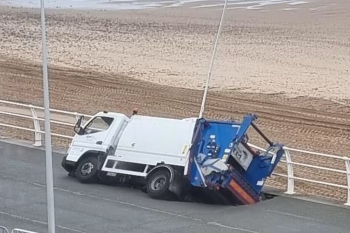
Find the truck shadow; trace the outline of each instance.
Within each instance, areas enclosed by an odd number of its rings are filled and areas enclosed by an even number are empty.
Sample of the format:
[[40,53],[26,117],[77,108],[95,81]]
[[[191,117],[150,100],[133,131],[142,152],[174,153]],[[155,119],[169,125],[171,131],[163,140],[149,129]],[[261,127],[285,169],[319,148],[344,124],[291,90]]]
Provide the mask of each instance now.
[[[164,200],[162,199],[158,201],[161,201],[189,203],[196,203],[210,205],[220,205],[225,206],[229,205],[236,206],[240,206],[234,199],[228,197],[220,193],[215,192],[211,192],[205,189],[191,189],[186,192],[180,197],[175,196],[175,195],[170,198]],[[138,186],[133,186],[129,184],[113,183],[109,184],[99,183],[99,185],[108,186],[117,188],[130,189],[140,192],[140,191],[146,195],[148,194],[145,188],[141,186],[137,187]],[[268,193],[262,193],[262,201],[267,201],[279,195]],[[233,199],[229,200],[228,199]]]

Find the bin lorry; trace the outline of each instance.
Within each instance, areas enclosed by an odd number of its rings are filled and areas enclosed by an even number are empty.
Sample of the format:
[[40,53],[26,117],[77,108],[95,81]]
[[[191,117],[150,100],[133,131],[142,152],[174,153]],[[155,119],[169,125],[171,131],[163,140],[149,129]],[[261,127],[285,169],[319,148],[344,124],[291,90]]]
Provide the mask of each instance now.
[[[258,118],[253,114],[245,115],[242,121],[222,121],[198,118],[175,119],[134,114],[130,117],[120,113],[103,111],[96,114],[84,124],[82,124],[84,117],[79,118],[74,128],[75,133],[68,150],[62,161],[62,167],[70,174],[74,176],[83,183],[100,182],[108,183],[113,182],[130,184],[141,188],[152,198],[169,200],[173,198],[184,199],[187,193],[199,196],[213,203],[240,205],[251,204],[261,201],[263,196],[262,189],[266,180],[272,173],[284,153],[282,144],[271,142],[253,122]],[[256,151],[249,145],[248,128],[253,128],[268,144],[266,151]]]

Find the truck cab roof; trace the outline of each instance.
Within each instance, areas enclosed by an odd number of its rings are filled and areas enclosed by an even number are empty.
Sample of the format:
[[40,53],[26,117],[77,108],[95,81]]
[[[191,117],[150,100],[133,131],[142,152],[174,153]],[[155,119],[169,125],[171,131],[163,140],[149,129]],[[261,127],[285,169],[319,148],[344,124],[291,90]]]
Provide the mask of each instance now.
[[92,117],[103,116],[103,117],[124,118],[129,120],[127,121],[129,121],[134,118],[140,119],[141,118],[145,118],[152,119],[150,118],[157,119],[173,120],[176,121],[180,120],[191,121],[195,121],[199,119],[195,117],[179,119],[164,117],[157,117],[142,115],[134,115],[130,117],[122,113],[114,112],[102,111],[97,113]]
[[109,117],[115,117],[113,118],[118,117],[126,118],[131,119],[124,114],[122,113],[112,112],[102,111],[97,113],[92,117],[100,116]]

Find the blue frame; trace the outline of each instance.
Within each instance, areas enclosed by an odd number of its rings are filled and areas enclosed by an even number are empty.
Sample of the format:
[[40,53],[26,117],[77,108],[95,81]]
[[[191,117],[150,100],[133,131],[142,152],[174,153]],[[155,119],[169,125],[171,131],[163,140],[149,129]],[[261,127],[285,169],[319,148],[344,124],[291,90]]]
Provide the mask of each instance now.
[[[273,144],[269,146],[264,154],[255,154],[252,161],[245,172],[241,165],[229,155],[235,150],[235,146],[241,143],[247,146],[249,150],[253,150],[246,144],[248,142],[247,131],[257,118],[255,114],[249,114],[244,117],[242,122],[228,121],[217,121],[213,120],[199,119],[195,128],[194,136],[192,142],[192,146],[190,149],[190,157],[188,173],[188,178],[192,186],[201,187],[209,186],[209,187],[218,185],[222,188],[225,188],[233,178],[237,180],[251,192],[259,195],[262,190],[265,179],[270,176],[283,155],[284,154],[283,145],[279,144]],[[204,177],[201,172],[200,168],[204,161],[208,159],[222,159],[226,155],[225,163],[229,162],[233,169],[223,173],[219,172]],[[267,153],[272,150],[277,150],[275,162],[271,164],[273,158]],[[215,141],[210,136],[215,134]]]

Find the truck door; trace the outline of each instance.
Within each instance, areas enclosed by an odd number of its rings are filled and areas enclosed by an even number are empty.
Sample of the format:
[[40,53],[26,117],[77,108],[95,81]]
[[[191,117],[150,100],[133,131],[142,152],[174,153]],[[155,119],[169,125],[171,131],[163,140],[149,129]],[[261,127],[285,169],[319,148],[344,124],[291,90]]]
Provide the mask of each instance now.
[[107,148],[102,148],[105,144],[105,139],[107,138],[109,131],[110,127],[114,121],[116,119],[112,117],[101,116],[97,116],[90,120],[84,128],[84,134],[82,135],[76,135],[73,141],[73,142],[72,146],[76,148],[82,148],[82,150],[86,151],[90,150],[99,151],[104,150]]

